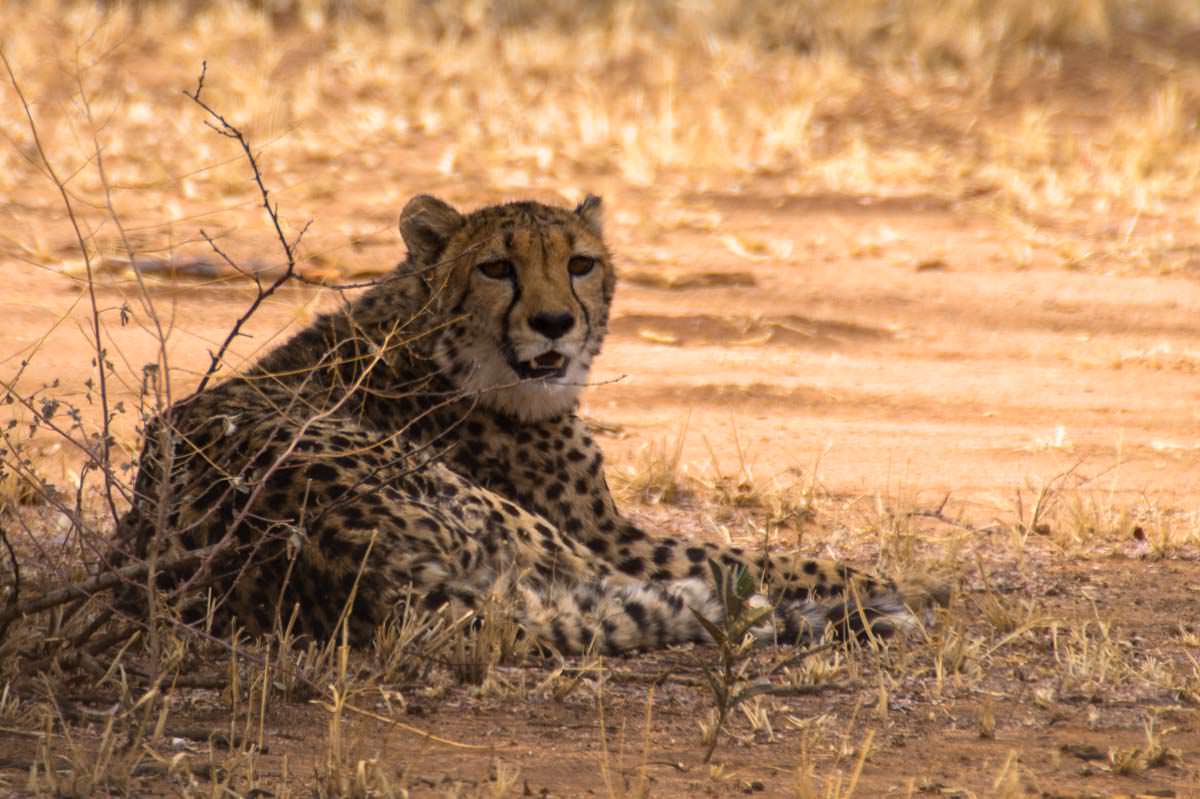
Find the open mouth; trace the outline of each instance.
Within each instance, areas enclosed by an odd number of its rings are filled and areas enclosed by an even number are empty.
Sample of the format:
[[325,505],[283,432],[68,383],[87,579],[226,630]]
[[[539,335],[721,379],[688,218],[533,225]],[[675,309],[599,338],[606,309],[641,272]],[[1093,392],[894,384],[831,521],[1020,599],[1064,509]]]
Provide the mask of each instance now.
[[549,351],[530,360],[515,363],[513,367],[518,376],[524,379],[547,378],[555,378],[564,377],[570,359],[557,351]]

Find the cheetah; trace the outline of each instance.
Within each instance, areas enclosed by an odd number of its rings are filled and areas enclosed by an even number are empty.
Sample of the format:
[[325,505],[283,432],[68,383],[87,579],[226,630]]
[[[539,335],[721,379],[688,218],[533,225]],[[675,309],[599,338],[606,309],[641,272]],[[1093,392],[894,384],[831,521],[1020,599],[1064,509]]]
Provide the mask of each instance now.
[[251,635],[267,634],[290,623],[297,632],[328,640],[345,622],[350,639],[361,646],[404,604],[475,609],[491,591],[511,597],[522,633],[559,653],[619,653],[709,639],[699,616],[718,622],[725,609],[709,563],[751,575],[773,610],[758,635],[791,644],[834,630],[887,633],[913,621],[909,597],[892,582],[835,562],[647,534],[618,510],[606,482],[601,450],[577,412],[578,398],[605,337],[616,278],[602,228],[602,200],[590,195],[573,209],[520,201],[462,213],[436,197],[420,194],[407,203],[398,222],[408,257],[382,281],[314,322],[246,371],[179,401],[147,425],[131,507],[119,527],[119,543],[130,556],[168,558],[201,548],[210,554],[189,572],[163,574],[161,586],[206,586],[220,613]]

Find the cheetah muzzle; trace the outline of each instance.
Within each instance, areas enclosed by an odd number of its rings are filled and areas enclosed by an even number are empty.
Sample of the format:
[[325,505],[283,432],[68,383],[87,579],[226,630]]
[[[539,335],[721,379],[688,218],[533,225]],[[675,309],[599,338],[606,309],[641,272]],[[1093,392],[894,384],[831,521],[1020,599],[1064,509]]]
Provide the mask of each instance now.
[[524,379],[534,379],[547,378],[560,379],[565,376],[570,359],[561,353],[551,350],[530,360],[514,363],[513,367],[515,374]]

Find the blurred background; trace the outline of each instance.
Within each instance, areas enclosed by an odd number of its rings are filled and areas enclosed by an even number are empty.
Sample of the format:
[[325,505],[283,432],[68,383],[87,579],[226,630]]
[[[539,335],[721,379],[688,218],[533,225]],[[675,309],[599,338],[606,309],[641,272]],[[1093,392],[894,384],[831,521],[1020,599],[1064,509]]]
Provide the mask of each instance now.
[[[681,192],[756,186],[771,196],[829,193],[845,196],[925,195],[984,209],[1018,232],[1017,261],[1029,262],[1044,248],[1035,231],[1053,221],[1062,258],[1091,264],[1194,268],[1194,258],[1142,223],[1129,235],[1104,233],[1131,215],[1157,216],[1190,199],[1200,165],[1196,132],[1200,92],[1200,4],[1187,0],[865,0],[652,2],[187,2],[77,3],[34,0],[0,7],[5,52],[42,124],[43,143],[93,207],[99,178],[88,168],[94,135],[103,145],[119,210],[136,230],[140,253],[180,252],[200,219],[211,231],[245,227],[256,199],[238,154],[202,127],[203,113],[185,97],[208,61],[206,97],[260,147],[275,195],[294,223],[320,217],[306,252],[308,269],[334,274],[385,269],[378,252],[360,253],[391,232],[402,201],[417,191],[436,191],[462,203],[527,194],[578,196],[584,189],[607,193],[619,214],[623,193],[669,200],[667,217],[625,205],[633,219],[617,227],[623,245],[646,246],[688,206],[673,201]],[[0,251],[48,263],[65,256],[53,231],[62,215],[29,157],[26,124],[8,84],[0,123],[11,146],[0,151],[0,189],[12,202],[4,208]],[[97,251],[114,251],[112,230],[96,230]]]
[[[603,194],[622,279],[609,344],[585,409],[626,432],[610,444],[615,453],[673,436],[689,413],[692,429],[673,463],[726,474],[754,461],[767,474],[815,468],[838,490],[951,491],[982,516],[1010,503],[1011,487],[1085,457],[1131,476],[1113,490],[1193,498],[1197,485],[1197,276],[1200,272],[1200,5],[1190,0],[747,0],[618,2],[502,1],[83,3],[35,0],[0,5],[4,53],[11,71],[0,84],[0,265],[8,275],[4,367],[39,353],[23,380],[44,379],[79,399],[86,394],[80,296],[86,269],[60,193],[44,175],[38,143],[64,181],[88,247],[129,397],[141,391],[141,364],[156,359],[138,279],[171,312],[171,374],[192,384],[255,289],[202,238],[208,235],[243,271],[277,275],[284,260],[241,149],[206,126],[206,113],[189,96],[204,70],[203,100],[247,134],[289,238],[300,234],[299,271],[318,282],[364,281],[386,273],[403,255],[395,220],[408,197],[426,191],[465,207],[517,198],[573,203],[588,191]],[[304,285],[274,297],[254,320],[255,338],[239,340],[229,366],[243,364],[337,298]],[[741,465],[715,464],[710,452],[740,452]],[[39,131],[35,142],[17,87]]]

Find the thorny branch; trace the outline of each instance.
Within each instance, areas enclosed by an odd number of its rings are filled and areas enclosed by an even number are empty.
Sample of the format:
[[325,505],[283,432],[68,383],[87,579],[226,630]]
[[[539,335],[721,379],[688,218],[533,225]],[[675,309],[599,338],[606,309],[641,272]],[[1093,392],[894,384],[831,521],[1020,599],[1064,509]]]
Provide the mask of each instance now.
[[[21,104],[36,150],[48,177],[58,190],[71,223],[84,260],[87,278],[87,286],[91,308],[91,323],[101,407],[101,433],[98,459],[102,464],[109,465],[112,440],[110,432],[111,418],[108,393],[107,353],[104,347],[100,322],[100,310],[96,298],[92,256],[69,194],[66,189],[66,184],[57,174],[43,146],[37,125],[27,100],[6,55],[0,49],[0,58]],[[102,469],[104,477],[105,496],[112,519],[116,522],[119,518],[114,495],[114,477],[111,469]]]
[[[198,105],[217,123],[206,120],[205,124],[221,135],[234,140],[239,144],[251,168],[255,182],[259,190],[263,206],[271,221],[286,258],[285,270],[266,288],[256,274],[257,295],[245,312],[236,320],[227,336],[215,353],[210,352],[211,362],[194,391],[194,395],[201,394],[219,368],[230,346],[241,333],[243,326],[274,293],[295,276],[296,263],[295,250],[311,223],[306,223],[294,241],[289,241],[283,230],[278,213],[278,204],[272,205],[269,190],[265,184],[258,161],[248,141],[242,132],[201,98],[207,70],[207,61],[203,61],[201,72],[194,92],[182,92]],[[217,254],[230,261],[218,248]],[[212,245],[211,239],[202,231],[205,238]]]
[[[97,126],[81,75],[82,68],[79,63],[79,51],[76,50],[76,82],[81,104],[92,133],[95,162],[99,180],[104,192],[106,209],[109,217],[118,231],[123,246],[131,264],[136,263],[136,254],[125,227],[115,207],[112,189],[105,166],[103,152],[98,136]],[[139,291],[139,297],[144,311],[153,324],[159,345],[157,354],[164,374],[169,374],[170,368],[166,344],[167,332],[151,298],[140,269],[132,269]],[[170,404],[169,385],[167,391],[166,403]],[[126,322],[123,310],[122,315],[122,326]],[[89,289],[93,288],[89,279]]]
[[[104,424],[100,448],[91,448],[43,416],[31,401],[17,393],[14,384],[0,384],[12,396],[63,438],[79,447],[86,457],[85,468],[93,467],[104,473],[109,507],[115,521],[120,519],[112,492],[117,481],[111,466],[111,447],[107,360],[103,345],[100,311],[96,298],[92,259],[81,224],[75,213],[65,182],[56,173],[44,149],[30,108],[7,58],[0,51],[0,57],[25,111],[43,169],[61,194],[87,267],[87,287],[92,303],[92,334],[100,376],[99,384]],[[190,570],[195,573],[175,592],[181,594],[204,584],[201,578],[214,557],[230,543],[228,536],[217,543],[159,563],[156,558],[109,570],[87,580],[72,583],[22,602],[20,597],[16,555],[4,532],[0,531],[13,563],[16,582],[0,617],[0,638],[14,619],[74,602],[76,607],[91,596],[114,588],[120,583],[147,577],[153,586],[155,573],[166,571]],[[285,236],[276,205],[272,203],[257,160],[249,143],[240,130],[201,99],[206,71],[204,63],[195,91],[183,92],[204,109],[215,122],[205,123],[221,134],[238,142],[251,168],[262,198],[262,204],[271,220],[287,260],[286,270],[267,287],[255,276],[258,292],[254,301],[236,322],[216,353],[210,353],[212,362],[194,391],[201,392],[220,366],[229,348],[248,320],[274,292],[295,275],[297,246],[309,228],[307,223],[292,242]],[[205,238],[220,257],[237,269],[237,264],[204,233]],[[80,636],[79,644],[87,640],[104,621],[91,623]],[[116,210],[108,196],[107,209],[116,222]],[[96,143],[94,158],[102,160],[102,148]],[[160,346],[166,342],[159,325]],[[85,108],[89,121],[93,123],[90,108]],[[62,506],[60,510],[70,516],[68,507]],[[110,613],[99,617],[105,621]]]

